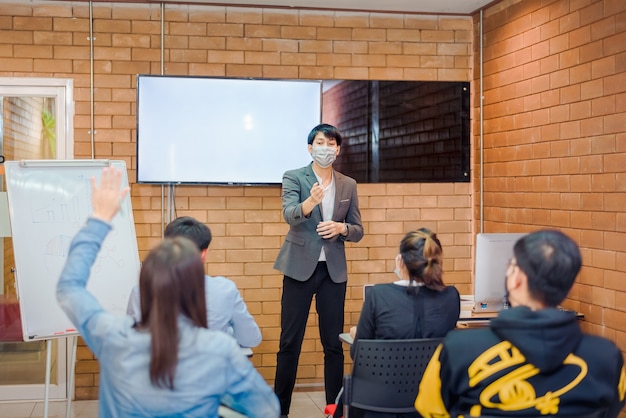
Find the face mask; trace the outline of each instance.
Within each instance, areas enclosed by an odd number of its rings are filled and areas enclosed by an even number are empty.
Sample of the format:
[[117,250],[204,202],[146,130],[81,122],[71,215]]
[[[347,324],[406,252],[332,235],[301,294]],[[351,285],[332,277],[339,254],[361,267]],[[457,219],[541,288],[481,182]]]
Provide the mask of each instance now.
[[402,255],[398,254],[395,259],[396,267],[395,265],[394,273],[400,280],[404,280],[401,273],[399,264],[401,260],[401,256]]
[[507,284],[508,278],[508,276],[505,276],[504,285],[505,289],[504,298],[504,304],[503,308],[506,309],[510,308],[509,292]]
[[517,267],[517,265],[514,259],[510,259],[508,264],[507,269],[504,280],[504,286],[505,290],[504,294],[504,298],[503,303],[504,301],[504,309],[507,309],[511,307],[509,296],[510,297],[509,293],[508,284],[508,282],[509,272],[512,267]]
[[312,155],[314,161],[322,168],[326,168],[333,164],[336,158],[337,147],[321,146],[313,146],[311,155]]

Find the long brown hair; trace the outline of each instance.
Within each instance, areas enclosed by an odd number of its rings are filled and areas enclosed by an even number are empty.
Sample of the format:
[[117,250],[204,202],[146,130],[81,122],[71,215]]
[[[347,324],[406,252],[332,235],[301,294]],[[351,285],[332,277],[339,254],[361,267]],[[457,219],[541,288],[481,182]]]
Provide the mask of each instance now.
[[[403,261],[409,273],[409,279],[412,285],[414,282],[421,283],[426,287],[430,289],[440,291],[444,289],[445,285],[442,278],[443,273],[442,266],[442,249],[441,244],[435,233],[425,228],[421,228],[416,230],[408,232],[402,240],[400,244],[400,253]],[[408,291],[414,292],[418,289],[414,286],[409,286]]]
[[204,266],[196,245],[186,238],[178,237],[170,239],[166,239],[151,251],[143,262],[140,275],[141,321],[138,325],[139,329],[148,329],[151,335],[150,380],[154,386],[173,389],[178,356],[178,319],[181,314],[190,319],[195,326],[208,328],[205,292],[205,279]]

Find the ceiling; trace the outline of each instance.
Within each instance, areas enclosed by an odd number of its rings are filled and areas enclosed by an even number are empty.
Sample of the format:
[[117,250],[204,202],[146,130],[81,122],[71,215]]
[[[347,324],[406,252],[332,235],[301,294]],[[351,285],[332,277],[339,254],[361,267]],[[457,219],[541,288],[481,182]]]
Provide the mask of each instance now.
[[470,15],[487,5],[494,2],[494,0],[236,0],[232,1],[226,0],[219,1],[201,0],[133,0],[137,2],[164,3],[204,4],[235,6],[275,7],[286,8],[355,11],[405,13],[450,14],[461,15]]

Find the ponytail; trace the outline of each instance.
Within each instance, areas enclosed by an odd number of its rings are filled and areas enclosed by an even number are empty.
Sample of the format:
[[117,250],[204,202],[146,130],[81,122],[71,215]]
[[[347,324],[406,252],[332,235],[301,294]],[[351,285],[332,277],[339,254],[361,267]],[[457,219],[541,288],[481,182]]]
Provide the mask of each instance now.
[[441,244],[435,233],[425,228],[421,228],[407,233],[401,242],[400,249],[400,253],[409,273],[409,279],[410,281],[409,290],[414,293],[415,284],[420,284],[430,289],[440,291],[445,288],[442,277],[443,273],[442,264],[442,249]]

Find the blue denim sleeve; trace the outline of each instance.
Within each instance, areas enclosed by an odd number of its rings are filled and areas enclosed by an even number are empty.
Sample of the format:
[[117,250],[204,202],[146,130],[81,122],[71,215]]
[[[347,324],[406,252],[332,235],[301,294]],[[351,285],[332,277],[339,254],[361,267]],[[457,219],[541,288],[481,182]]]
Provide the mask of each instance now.
[[86,288],[91,268],[95,261],[103,241],[111,229],[111,225],[103,221],[89,217],[85,226],[80,229],[71,242],[66,262],[57,285],[56,294],[57,300],[63,310],[67,315],[96,356],[100,354],[101,345],[90,333],[90,322],[93,329],[99,315],[106,315],[105,311],[97,300]]
[[237,411],[244,413],[247,418],[278,418],[280,411],[278,399],[272,389],[254,367],[247,357],[238,350],[231,350],[231,361],[233,373],[222,401],[226,405]]

